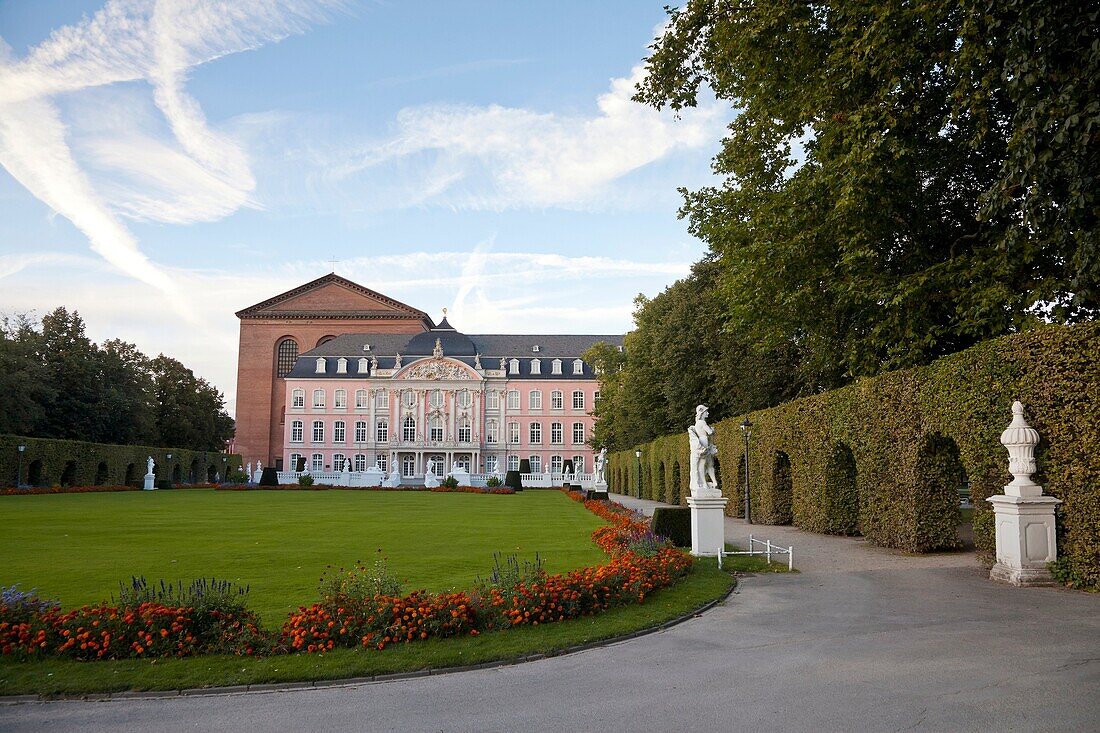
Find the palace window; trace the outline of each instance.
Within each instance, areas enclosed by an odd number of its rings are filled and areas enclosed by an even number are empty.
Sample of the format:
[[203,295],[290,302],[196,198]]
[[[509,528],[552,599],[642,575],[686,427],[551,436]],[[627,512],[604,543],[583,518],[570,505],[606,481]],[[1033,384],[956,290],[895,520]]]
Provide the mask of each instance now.
[[507,458],[507,470],[512,471],[518,471],[520,464],[520,459],[518,455],[509,455]]
[[494,474],[498,472],[499,460],[499,456],[487,456],[485,459],[485,473]]
[[312,441],[315,443],[319,443],[324,442],[324,422],[319,420],[312,423]]
[[346,409],[347,405],[347,391],[344,389],[336,389],[334,395],[334,409]]
[[429,439],[432,441],[442,441],[444,438],[444,427],[442,418],[438,416],[433,416],[430,421],[430,435]]
[[304,425],[302,420],[293,420],[291,426],[291,443],[299,443],[303,442],[303,431]]
[[342,472],[344,468],[344,464],[345,458],[344,454],[340,453],[333,454],[333,470],[337,472]]
[[471,393],[467,390],[463,389],[457,393],[457,403],[459,408],[470,408],[472,401]]
[[554,422],[551,426],[551,444],[558,445],[563,444],[563,425],[559,422]]
[[405,390],[402,394],[402,401],[405,406],[410,408],[416,406],[417,402],[417,397],[415,391],[411,390]]
[[600,391],[598,390],[594,392],[593,398],[594,404],[598,403],[600,400]]
[[541,359],[532,359],[530,363],[531,365],[530,373],[533,375],[541,374]]
[[458,442],[465,443],[471,442],[472,438],[472,433],[470,420],[464,417],[460,421],[458,429]]
[[325,393],[324,389],[315,389],[313,392],[313,398],[312,403],[314,409],[325,408]]
[[363,374],[367,374],[369,370],[369,363],[367,358],[363,357],[358,359],[358,373]]
[[486,444],[496,444],[499,439],[499,422],[495,419],[488,419],[486,422]]
[[304,390],[300,388],[295,388],[292,392],[292,408],[297,409],[304,409]]
[[538,445],[542,443],[542,433],[541,431],[542,427],[540,423],[532,422],[529,426],[529,444],[534,445]]
[[402,439],[406,442],[411,442],[416,440],[416,422],[412,415],[407,415],[404,419],[402,426]]
[[354,457],[354,471],[361,472],[366,470],[366,455],[361,453],[357,453]]
[[379,443],[388,443],[388,420],[384,418],[381,418],[376,421],[376,441]]
[[376,453],[376,465],[380,470],[384,472],[388,471],[388,456],[384,453]]
[[364,389],[358,389],[355,393],[355,405],[356,409],[364,409],[368,407],[368,392]]
[[558,375],[562,374],[562,361],[559,359],[553,359],[551,364],[552,368],[551,374]]
[[583,473],[584,463],[584,456],[580,455],[576,455],[572,457],[574,468],[575,473]]
[[299,470],[298,466],[302,458],[301,454],[297,453],[291,453],[289,459],[290,457],[290,470],[296,472]]
[[342,357],[337,360],[337,374],[347,374],[347,359]]
[[559,410],[563,409],[563,392],[559,390],[553,390],[551,393],[551,409],[555,410]]
[[324,470],[324,456],[320,453],[313,453],[311,459],[311,471],[316,472],[320,472]]
[[442,407],[444,402],[444,396],[442,390],[434,390],[430,393],[429,400],[430,406],[437,409]]
[[356,443],[362,443],[367,441],[367,422],[360,420],[355,422],[355,429],[354,438]]
[[585,399],[584,392],[580,390],[577,390],[572,393],[572,404],[574,410],[585,408]]
[[583,422],[574,422],[572,428],[572,435],[573,439],[572,441],[574,445],[580,445],[585,443],[585,427]]
[[512,358],[509,362],[509,374],[519,374],[520,364],[518,359]]
[[375,394],[375,407],[379,409],[388,409],[389,407],[388,390],[383,388],[377,390]]
[[532,474],[537,474],[542,472],[542,467],[541,456],[537,455],[529,455],[529,461]]
[[542,393],[538,390],[532,390],[529,394],[529,409],[534,410],[542,410]]
[[402,459],[402,475],[407,478],[414,476],[416,464],[415,456],[411,454],[405,454]]
[[520,424],[517,422],[508,422],[508,440],[509,444],[518,445],[520,442]]
[[562,473],[563,465],[563,457],[559,455],[553,455],[550,460],[550,472],[560,474]]
[[340,420],[334,422],[333,437],[333,442],[338,443],[344,443],[346,438],[346,426],[344,421]]
[[325,358],[317,358],[315,364],[315,373],[322,374],[326,373],[326,362]]
[[580,358],[573,361],[573,374],[578,375],[583,374],[583,362]]
[[509,390],[507,394],[507,410],[520,410],[520,395],[518,390]]
[[299,348],[297,342],[291,338],[286,338],[279,342],[277,349],[277,373],[278,377],[283,378],[293,369],[299,352]]
[[499,393],[495,390],[490,390],[485,393],[485,405],[487,410],[498,411],[500,406]]

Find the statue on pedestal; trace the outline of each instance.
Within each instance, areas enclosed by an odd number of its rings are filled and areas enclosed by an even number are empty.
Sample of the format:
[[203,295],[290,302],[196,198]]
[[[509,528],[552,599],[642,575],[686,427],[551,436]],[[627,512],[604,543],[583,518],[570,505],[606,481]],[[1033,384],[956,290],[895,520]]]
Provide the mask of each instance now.
[[147,475],[154,474],[154,469],[155,463],[153,458],[150,455],[147,460]]
[[594,478],[594,485],[606,485],[606,474],[607,452],[607,448],[603,447],[600,452],[596,457],[595,461]]
[[711,440],[714,430],[707,424],[706,419],[709,414],[708,408],[704,405],[699,405],[696,409],[696,421],[688,430],[691,457],[690,488],[691,495],[697,497],[720,497],[715,470],[715,458],[718,449]]

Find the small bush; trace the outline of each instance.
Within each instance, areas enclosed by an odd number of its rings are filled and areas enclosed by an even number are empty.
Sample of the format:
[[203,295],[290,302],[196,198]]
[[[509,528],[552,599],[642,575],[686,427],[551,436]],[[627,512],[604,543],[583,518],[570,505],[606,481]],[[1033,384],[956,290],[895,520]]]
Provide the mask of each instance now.
[[522,491],[522,486],[521,475],[519,471],[508,470],[506,474],[505,481],[505,485],[517,491]]
[[531,465],[529,459],[521,459],[520,462],[519,473],[524,474],[531,474]]
[[448,489],[454,489],[458,488],[459,484],[457,479],[453,476],[447,476],[440,481],[440,487]]
[[487,488],[496,488],[501,487],[503,483],[499,477],[495,476],[491,476],[487,479],[486,484]]
[[397,576],[389,570],[386,558],[378,558],[370,568],[358,564],[349,571],[342,568],[334,571],[330,567],[322,577],[319,588],[322,604],[338,606],[346,600],[362,600],[380,596],[400,596],[402,588]]
[[691,547],[691,528],[690,507],[659,507],[654,510],[651,526],[653,533],[666,537],[677,547]]
[[264,486],[279,486],[278,477],[278,471],[273,467],[265,467],[263,469],[259,485]]
[[308,474],[303,475],[298,477],[298,485],[304,487],[308,487],[313,485],[314,481],[312,476]]

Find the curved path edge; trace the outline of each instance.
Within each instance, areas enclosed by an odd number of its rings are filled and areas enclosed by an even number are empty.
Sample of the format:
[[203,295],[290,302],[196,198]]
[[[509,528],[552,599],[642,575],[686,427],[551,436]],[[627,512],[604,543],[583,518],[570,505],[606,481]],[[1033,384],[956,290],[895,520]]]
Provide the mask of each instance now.
[[624,634],[547,652],[469,665],[425,669],[408,672],[349,678],[295,682],[269,683],[216,687],[187,688],[170,690],[127,691],[50,696],[30,694],[26,695],[0,696],[0,706],[62,701],[82,701],[97,702],[113,700],[150,699],[168,699],[184,696],[206,696],[237,695],[249,693],[265,693],[335,687],[351,687],[432,676],[436,676],[524,664],[548,658],[568,655],[616,644],[663,631],[697,617],[724,602],[736,591],[740,581],[738,577],[723,594],[682,615],[665,622]]

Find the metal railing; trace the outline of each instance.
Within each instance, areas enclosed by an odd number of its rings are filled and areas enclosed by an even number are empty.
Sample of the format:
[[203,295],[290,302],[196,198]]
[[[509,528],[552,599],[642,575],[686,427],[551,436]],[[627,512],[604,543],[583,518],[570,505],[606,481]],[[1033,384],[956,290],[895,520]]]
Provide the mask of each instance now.
[[[775,545],[768,540],[763,541],[756,539],[750,533],[749,540],[749,549],[742,551],[727,551],[723,550],[718,556],[718,567],[722,568],[722,560],[723,556],[739,555],[764,555],[770,565],[772,561],[772,555],[787,555],[788,559],[788,571],[793,570],[793,546],[787,547],[783,547]],[[753,545],[764,545],[764,550],[756,550]]]

